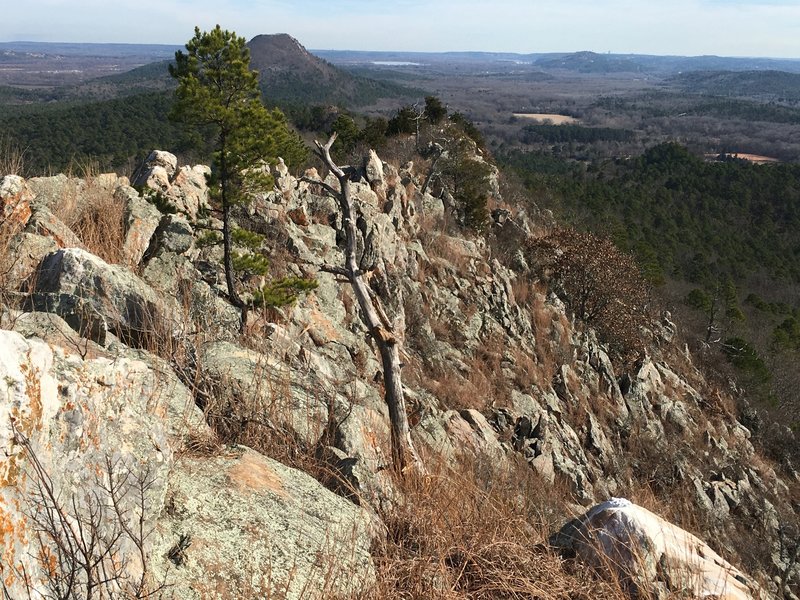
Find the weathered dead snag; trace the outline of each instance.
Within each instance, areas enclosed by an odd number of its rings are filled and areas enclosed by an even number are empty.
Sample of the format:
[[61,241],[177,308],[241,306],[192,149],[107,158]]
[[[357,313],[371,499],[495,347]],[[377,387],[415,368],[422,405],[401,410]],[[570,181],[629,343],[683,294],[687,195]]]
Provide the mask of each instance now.
[[337,200],[342,214],[342,224],[345,232],[344,267],[323,267],[324,271],[338,275],[348,280],[359,304],[362,321],[378,347],[382,362],[385,392],[385,400],[389,410],[391,426],[391,444],[394,469],[401,474],[409,468],[424,472],[424,467],[411,440],[401,376],[400,341],[395,332],[395,326],[386,315],[377,296],[372,292],[365,281],[357,259],[357,229],[350,189],[350,178],[352,167],[340,167],[331,159],[330,150],[336,138],[335,132],[324,145],[315,140],[316,153],[338,180],[339,190],[321,181],[315,181],[330,195]]

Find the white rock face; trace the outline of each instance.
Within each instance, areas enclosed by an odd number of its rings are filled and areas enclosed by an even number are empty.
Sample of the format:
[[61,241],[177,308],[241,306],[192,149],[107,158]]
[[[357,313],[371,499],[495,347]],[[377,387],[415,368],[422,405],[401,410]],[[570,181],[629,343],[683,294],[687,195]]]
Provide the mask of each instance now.
[[[186,432],[182,414],[199,426],[205,427],[188,391],[174,378],[166,378],[141,360],[99,357],[85,360],[52,347],[37,338],[26,339],[17,333],[0,329],[0,493],[0,576],[9,588],[10,598],[47,597],[52,583],[41,556],[63,559],[69,553],[56,540],[89,541],[92,532],[102,532],[109,547],[113,547],[116,560],[127,562],[120,581],[132,581],[142,572],[136,542],[128,534],[112,535],[121,526],[133,526],[134,515],[142,513],[149,529],[163,505],[167,473],[172,461],[173,433]],[[108,486],[109,476],[120,485],[119,514],[108,508],[111,498]],[[141,502],[128,483],[145,474],[151,482]],[[48,527],[47,515],[62,514],[64,525]],[[30,576],[30,591],[20,576],[24,571]],[[86,585],[85,578],[78,576],[77,590]],[[51,495],[42,492],[44,482],[53,489]],[[37,521],[40,535],[35,534],[32,523]],[[80,518],[84,529],[80,530],[74,526]],[[105,506],[103,514],[96,512],[99,505]],[[143,542],[149,552],[149,541]]]
[[383,167],[383,163],[374,150],[370,150],[368,155],[365,159],[365,173],[367,181],[374,186],[379,187],[384,187],[385,185]]
[[729,600],[751,600],[764,597],[757,585],[719,555],[700,539],[648,510],[623,498],[614,498],[593,507],[582,516],[566,525],[551,541],[556,547],[574,552],[579,559],[601,570],[612,569],[633,595],[642,594],[646,597],[666,598],[669,592],[678,590],[689,591],[687,597],[702,599]]
[[177,159],[174,154],[160,150],[153,150],[145,161],[145,165],[162,167],[166,172],[168,177],[171,178],[174,176],[177,169]]
[[184,166],[178,169],[177,164],[177,158],[169,152],[153,150],[136,174],[132,186],[160,194],[179,212],[186,215],[190,220],[196,219],[200,211],[208,207],[208,189],[206,183],[206,177],[210,172],[210,168],[204,165]]
[[172,202],[179,213],[183,213],[191,220],[196,219],[200,211],[208,208],[208,197],[207,176],[211,172],[210,168],[204,165],[197,165],[193,166],[184,166],[179,169],[172,180],[166,194],[167,199]]

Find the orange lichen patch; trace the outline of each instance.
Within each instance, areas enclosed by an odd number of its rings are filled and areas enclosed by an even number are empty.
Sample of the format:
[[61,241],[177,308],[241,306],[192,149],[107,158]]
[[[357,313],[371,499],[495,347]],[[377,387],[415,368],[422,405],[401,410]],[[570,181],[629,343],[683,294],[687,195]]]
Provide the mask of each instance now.
[[25,394],[29,401],[28,406],[29,409],[26,414],[12,414],[12,417],[17,418],[17,426],[25,435],[29,435],[34,431],[41,430],[42,426],[43,405],[41,399],[42,390],[41,389],[40,374],[33,371],[27,363],[22,363],[19,368],[25,379]]
[[0,469],[0,488],[13,486],[17,485],[21,470],[18,457],[16,454],[12,454],[7,457],[5,469]]
[[315,303],[310,312],[310,321],[307,328],[316,345],[320,345],[340,340],[336,329],[327,317],[321,312]]
[[284,497],[289,497],[280,478],[268,464],[263,457],[253,452],[246,452],[228,472],[228,479],[242,491],[249,490],[253,491],[268,490],[276,493]]
[[48,574],[51,579],[58,574],[58,563],[57,558],[51,549],[46,546],[42,545],[39,552],[38,562]]
[[[16,514],[5,511],[0,504],[0,572],[5,578],[6,585],[10,587],[13,583],[15,578],[15,573],[11,565],[16,564],[16,557],[15,552],[17,540],[22,544],[26,542],[25,532],[27,529],[26,517],[17,510]],[[3,570],[3,565],[9,565],[9,570],[7,575]]]
[[16,227],[24,227],[30,219],[32,212],[29,201],[31,197],[29,190],[23,190],[16,194],[7,196],[0,193],[0,214],[4,223],[12,224]]

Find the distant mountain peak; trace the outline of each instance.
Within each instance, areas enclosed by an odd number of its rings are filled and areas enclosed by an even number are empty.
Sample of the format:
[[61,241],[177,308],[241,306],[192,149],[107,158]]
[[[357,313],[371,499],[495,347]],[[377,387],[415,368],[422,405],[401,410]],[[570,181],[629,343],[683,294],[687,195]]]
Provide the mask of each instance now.
[[248,42],[251,67],[258,71],[260,82],[268,99],[273,100],[289,99],[323,103],[337,102],[348,104],[370,97],[397,96],[399,91],[391,85],[356,76],[338,68],[309,52],[297,39],[286,33],[257,35]]

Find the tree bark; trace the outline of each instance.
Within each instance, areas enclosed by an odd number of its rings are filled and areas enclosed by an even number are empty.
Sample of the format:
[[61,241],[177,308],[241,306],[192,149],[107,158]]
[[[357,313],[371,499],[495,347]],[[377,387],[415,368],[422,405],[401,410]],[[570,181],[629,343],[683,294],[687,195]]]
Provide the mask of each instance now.
[[415,449],[411,438],[401,377],[400,342],[395,335],[393,326],[377,306],[364,279],[356,258],[357,238],[356,218],[354,217],[348,172],[335,164],[330,155],[330,149],[336,138],[335,132],[324,146],[315,140],[318,155],[339,181],[339,191],[333,190],[328,186],[324,186],[329,193],[334,192],[342,214],[346,240],[344,255],[345,264],[343,273],[350,283],[360,308],[363,322],[378,347],[382,362],[386,403],[389,411],[391,427],[391,440],[393,467],[401,475],[409,466],[424,473],[424,466]]
[[240,324],[240,334],[245,331],[248,312],[248,307],[238,294],[235,284],[232,260],[232,240],[230,222],[230,216],[231,202],[228,196],[228,189],[230,175],[227,170],[226,151],[226,137],[223,133],[220,137],[220,179],[222,211],[223,263],[227,290],[230,302],[241,311]]

